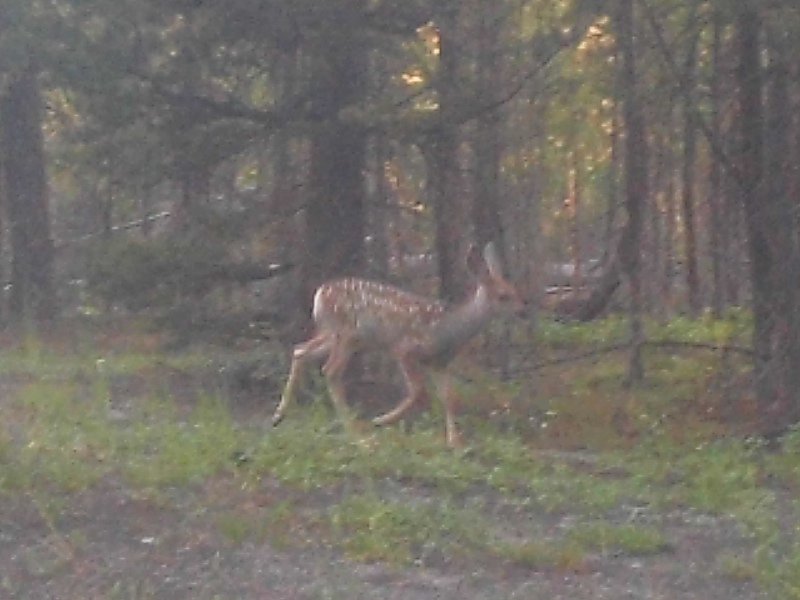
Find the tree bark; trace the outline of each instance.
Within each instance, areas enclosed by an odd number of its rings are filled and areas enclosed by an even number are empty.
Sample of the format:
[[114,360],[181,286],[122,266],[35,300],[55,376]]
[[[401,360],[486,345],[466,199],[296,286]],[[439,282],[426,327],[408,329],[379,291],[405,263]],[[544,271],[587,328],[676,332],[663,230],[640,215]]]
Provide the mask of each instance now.
[[386,179],[385,169],[389,154],[389,147],[387,138],[383,134],[378,134],[373,137],[371,144],[373,159],[370,165],[373,182],[372,197],[370,203],[372,209],[369,214],[370,242],[369,253],[370,269],[376,276],[385,278],[389,270],[389,233],[393,227],[392,221],[395,215],[389,210],[390,200],[390,193]]
[[688,48],[685,66],[684,81],[686,92],[683,97],[683,113],[684,125],[683,140],[684,146],[682,170],[682,196],[681,201],[684,232],[684,255],[686,267],[686,282],[688,297],[688,307],[691,315],[697,315],[700,310],[700,289],[697,255],[697,239],[695,227],[695,166],[697,158],[697,133],[695,119],[695,108],[692,100],[695,83],[696,55],[699,32],[693,36]]
[[32,318],[38,320],[49,320],[55,318],[57,307],[53,279],[53,265],[54,255],[50,227],[49,207],[42,126],[42,102],[36,70],[28,68],[13,78],[0,102],[0,121],[2,125],[2,159],[11,247],[13,253],[11,278],[10,315],[16,319]]
[[358,22],[362,1],[354,0],[340,14],[341,22],[352,20],[352,27],[347,27],[341,23],[314,41],[311,50],[311,80],[314,86],[326,92],[317,96],[314,112],[320,120],[311,135],[309,184],[310,188],[306,212],[307,251],[303,268],[303,306],[309,306],[313,290],[326,279],[360,271],[364,267],[365,208],[364,174],[367,138],[364,127],[343,118],[343,111],[354,108],[363,99],[367,82],[367,54],[363,32],[359,31]]
[[775,328],[772,344],[777,370],[775,395],[779,410],[775,415],[767,415],[772,429],[779,430],[800,419],[800,371],[797,367],[800,359],[800,329],[797,286],[800,276],[800,254],[798,250],[798,235],[795,199],[790,195],[791,187],[790,174],[792,170],[790,126],[792,119],[789,85],[790,75],[786,43],[778,34],[772,32],[767,41],[770,59],[767,85],[765,175],[763,182],[765,209],[771,222],[771,318]]
[[[501,148],[500,143],[501,116],[499,108],[485,113],[477,120],[474,151],[475,157],[475,193],[473,197],[472,213],[476,242],[481,247],[493,240],[504,255],[503,234],[499,188]],[[488,100],[498,87],[501,66],[496,59],[499,35],[496,3],[492,0],[479,0],[479,17],[477,39],[477,75],[480,88],[480,96]]]
[[800,363],[800,292],[797,288],[797,283],[800,279],[800,213],[796,205],[800,192],[800,171],[797,167],[800,163],[800,103],[800,67],[795,62],[791,90],[794,102],[789,108],[794,115],[794,122],[791,157],[793,169],[784,171],[791,174],[786,202],[791,212],[791,217],[788,221],[792,234],[792,255],[789,260],[787,277],[790,287],[789,308],[790,312],[789,319],[788,344],[790,349],[787,355],[789,364],[785,366],[788,375],[787,388],[793,391],[792,402],[788,416],[790,424],[800,422],[800,371],[797,367]]
[[[615,100],[609,136],[610,154],[606,187],[604,191],[606,196],[606,208],[604,216],[604,246],[603,265],[609,265],[615,242],[615,230],[619,203],[620,153],[620,122],[618,104]],[[614,53],[615,60],[618,59],[618,52]],[[618,80],[615,85],[619,86]]]
[[635,385],[644,379],[643,356],[642,293],[640,263],[640,243],[644,201],[648,194],[647,171],[647,147],[642,110],[639,97],[637,67],[635,56],[634,5],[633,0],[620,0],[619,24],[622,64],[623,115],[626,133],[625,144],[625,204],[628,220],[620,246],[621,266],[628,282],[631,347],[628,370],[628,382]]
[[762,182],[762,167],[764,154],[763,139],[764,122],[762,100],[761,46],[760,41],[761,23],[759,11],[746,2],[740,9],[735,22],[736,47],[738,56],[737,76],[739,107],[739,136],[738,163],[740,190],[747,231],[754,325],[753,332],[753,345],[755,353],[753,372],[756,393],[765,419],[776,399],[773,373],[770,368],[772,351],[771,342],[773,332],[771,274],[773,259],[770,248],[771,224],[766,208]]
[[[719,157],[712,154],[709,167],[709,188],[710,234],[710,253],[712,277],[711,305],[714,316],[720,317],[726,302],[724,284],[723,258],[725,254],[726,241],[727,237],[722,216],[723,206],[722,171]],[[722,140],[720,76],[722,67],[721,61],[722,23],[719,11],[715,11],[713,18],[710,94],[711,112],[711,120],[710,124],[713,140]]]
[[[676,159],[672,147],[673,141],[670,136],[666,135],[663,141],[664,155],[665,186],[664,191],[664,257],[661,266],[660,280],[661,278],[660,295],[666,307],[674,308],[674,292],[675,274],[677,270],[676,249],[676,205],[678,201],[676,191],[675,163]],[[668,113],[669,131],[673,130],[674,111],[671,106]]]
[[439,62],[436,77],[436,88],[439,106],[439,125],[426,141],[426,157],[428,165],[428,185],[434,210],[435,230],[435,242],[440,283],[440,297],[449,302],[457,301],[462,295],[465,283],[461,259],[464,223],[461,196],[462,185],[459,161],[459,138],[457,126],[453,118],[458,96],[458,50],[457,46],[458,6],[455,2],[447,2],[441,7],[436,24],[439,37]]
[[574,151],[570,153],[569,178],[569,191],[568,195],[569,201],[570,235],[570,250],[573,267],[573,278],[571,283],[575,293],[579,293],[583,285],[584,268],[582,262],[582,234],[580,224],[580,219],[582,184],[580,177],[580,161],[578,152]]

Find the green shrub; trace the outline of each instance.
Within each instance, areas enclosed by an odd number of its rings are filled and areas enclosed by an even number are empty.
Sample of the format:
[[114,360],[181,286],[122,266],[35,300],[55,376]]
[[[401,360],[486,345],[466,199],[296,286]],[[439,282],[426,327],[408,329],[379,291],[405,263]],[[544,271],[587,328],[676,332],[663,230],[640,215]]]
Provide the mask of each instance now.
[[225,255],[225,249],[210,238],[196,236],[180,238],[161,238],[153,240],[115,239],[99,242],[89,251],[88,282],[89,291],[105,302],[119,304],[133,311],[147,307],[170,305],[182,296],[195,294],[207,290]]

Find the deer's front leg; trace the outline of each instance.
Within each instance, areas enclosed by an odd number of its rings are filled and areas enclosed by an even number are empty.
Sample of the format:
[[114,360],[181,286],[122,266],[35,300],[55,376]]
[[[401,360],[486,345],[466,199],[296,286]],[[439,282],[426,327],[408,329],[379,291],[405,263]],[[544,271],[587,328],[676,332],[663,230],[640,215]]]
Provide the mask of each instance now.
[[347,366],[355,351],[355,342],[352,337],[345,335],[338,335],[333,343],[328,359],[323,367],[323,372],[327,381],[330,396],[340,420],[348,427],[352,424],[352,417],[346,399],[346,393],[344,383],[344,376]]
[[419,361],[412,353],[407,352],[397,356],[397,361],[406,383],[407,393],[404,399],[392,410],[372,420],[374,424],[380,426],[391,424],[398,420],[418,401],[425,396],[425,373],[423,368]]
[[446,435],[447,444],[452,448],[459,448],[463,447],[463,440],[457,427],[456,418],[458,410],[458,399],[453,390],[453,376],[445,370],[439,370],[434,373],[435,384],[437,389],[437,394],[444,407]]
[[290,372],[280,402],[272,418],[272,425],[276,426],[280,424],[289,405],[293,402],[297,392],[297,387],[306,370],[307,365],[310,360],[320,359],[329,353],[332,345],[332,340],[328,334],[320,333],[306,342],[296,345],[293,351]]

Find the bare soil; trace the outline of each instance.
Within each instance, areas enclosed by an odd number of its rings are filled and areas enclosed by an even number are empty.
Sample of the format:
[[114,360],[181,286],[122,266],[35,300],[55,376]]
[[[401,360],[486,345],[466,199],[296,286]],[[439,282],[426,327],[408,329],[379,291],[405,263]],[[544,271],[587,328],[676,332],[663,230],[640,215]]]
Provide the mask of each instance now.
[[736,582],[718,571],[717,556],[747,547],[732,523],[691,513],[674,513],[663,524],[672,550],[648,557],[597,555],[578,573],[556,569],[535,571],[497,563],[466,563],[440,558],[435,566],[421,565],[406,568],[353,562],[326,546],[303,540],[303,544],[271,544],[270,539],[234,543],[219,533],[212,514],[198,505],[196,493],[175,490],[182,497],[163,502],[137,497],[115,482],[111,481],[71,499],[60,511],[55,523],[48,523],[37,506],[25,498],[0,507],[0,593],[2,597],[37,600],[128,598],[189,599],[234,598],[268,600],[347,598],[407,600],[520,598],[533,600],[646,599],[744,600],[768,597],[749,582]]

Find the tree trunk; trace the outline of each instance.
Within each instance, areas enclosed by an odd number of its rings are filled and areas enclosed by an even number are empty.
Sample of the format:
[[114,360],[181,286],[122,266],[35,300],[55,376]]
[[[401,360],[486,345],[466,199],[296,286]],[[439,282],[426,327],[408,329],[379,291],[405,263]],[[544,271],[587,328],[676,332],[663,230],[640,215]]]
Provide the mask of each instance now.
[[762,79],[760,62],[761,48],[759,40],[761,25],[759,12],[748,4],[744,4],[737,15],[735,28],[738,57],[737,78],[739,89],[739,175],[740,191],[747,230],[754,325],[753,334],[753,345],[755,352],[753,375],[758,399],[765,419],[775,401],[774,373],[770,369],[771,343],[774,326],[772,318],[772,282],[771,271],[773,260],[770,249],[771,223],[766,208],[762,182],[763,140]]
[[313,43],[311,61],[311,78],[315,87],[326,92],[317,96],[315,112],[321,119],[311,135],[309,193],[306,214],[307,251],[303,271],[303,306],[309,306],[313,290],[325,279],[358,272],[364,267],[365,208],[364,172],[367,138],[364,128],[357,124],[343,120],[342,114],[345,109],[355,106],[363,99],[367,81],[367,55],[364,40],[356,25],[361,2],[348,3],[349,8],[340,15],[342,21],[353,20],[352,27],[337,26]]
[[[501,122],[500,108],[485,113],[477,120],[475,139],[475,188],[472,210],[476,241],[481,248],[490,241],[495,241],[500,252],[504,254],[503,233],[501,214],[499,182],[500,174],[500,136]],[[501,64],[496,60],[499,31],[497,13],[493,0],[479,0],[480,10],[477,39],[477,75],[480,88],[480,97],[489,99],[498,87]]]
[[[500,172],[502,123],[500,106],[481,114],[475,125],[474,146],[474,193],[472,197],[472,217],[476,242],[482,249],[488,242],[494,242],[503,263],[507,264],[507,255],[505,245],[505,234],[502,217],[506,204],[501,200],[507,196],[501,192]],[[474,45],[479,95],[486,104],[502,83],[502,54],[498,51],[501,22],[499,7],[503,5],[491,0],[477,0],[477,33]],[[510,361],[510,349],[508,323],[503,323],[502,334],[486,336],[485,354],[493,359],[492,365],[499,368],[501,376],[509,377]]]
[[656,148],[652,162],[652,187],[654,193],[647,204],[647,216],[649,239],[647,250],[645,273],[647,273],[646,282],[647,288],[648,310],[665,318],[668,313],[660,292],[662,284],[661,276],[664,256],[664,245],[663,198],[660,194],[664,188],[665,171],[663,158],[664,148],[656,138],[652,143]]
[[[271,196],[267,204],[271,211],[282,218],[290,212],[286,207],[295,185],[294,177],[295,173],[292,152],[292,134],[285,128],[280,128],[272,138],[268,154],[270,158],[270,164],[262,164],[260,171],[260,185],[263,194]],[[293,52],[281,57],[277,84],[282,101],[286,102],[297,93],[297,81],[299,65],[299,57],[297,52]],[[287,231],[287,237],[291,236],[290,228],[278,228],[282,231]],[[266,181],[268,174],[271,181]],[[279,240],[283,242],[286,238]]]
[[[710,253],[712,277],[711,305],[714,316],[719,318],[722,314],[725,303],[723,261],[725,250],[726,233],[722,219],[723,205],[722,174],[720,159],[712,153],[709,168],[709,206],[711,226],[710,231]],[[722,141],[720,76],[722,67],[721,62],[721,49],[722,23],[719,11],[715,11],[713,21],[710,93],[711,111],[711,124],[712,140]]]
[[800,324],[798,320],[798,302],[797,283],[800,279],[800,257],[798,253],[798,232],[795,226],[795,200],[790,193],[791,188],[790,175],[792,169],[790,127],[792,120],[789,86],[790,72],[788,66],[786,42],[776,36],[767,41],[770,55],[766,119],[766,170],[763,182],[765,209],[771,225],[771,317],[775,329],[772,350],[777,371],[775,392],[779,410],[773,415],[767,415],[770,429],[779,430],[797,421],[800,416],[800,375],[797,366],[800,359]]
[[[620,149],[620,122],[618,106],[615,101],[611,123],[611,130],[609,134],[610,158],[605,192],[606,196],[606,208],[604,216],[604,247],[603,264],[608,265],[612,259],[615,237],[615,231],[619,202]],[[618,58],[618,53],[615,53],[615,58]]]
[[644,202],[648,195],[647,168],[647,150],[643,116],[639,96],[635,54],[634,7],[633,0],[621,0],[619,19],[619,25],[622,62],[622,79],[623,111],[626,134],[625,143],[625,204],[628,220],[620,246],[621,266],[628,284],[631,345],[627,380],[632,384],[640,382],[644,376],[643,356],[642,296],[640,264],[640,242]]
[[569,190],[568,194],[569,202],[570,234],[570,249],[573,268],[573,276],[571,284],[575,294],[580,294],[583,284],[582,243],[582,238],[580,224],[581,197],[580,162],[578,151],[573,151],[570,155],[569,176]]
[[[661,279],[660,294],[663,302],[669,309],[674,309],[674,292],[675,275],[677,268],[676,252],[675,248],[676,242],[676,206],[677,202],[675,166],[676,157],[672,148],[672,139],[668,136],[663,140],[664,148],[665,173],[664,206],[664,257],[661,266]],[[672,122],[674,118],[674,112],[671,107],[669,114],[669,131],[673,131]]]
[[[371,137],[369,144],[371,160],[368,162],[371,181],[368,216],[369,239],[368,254],[371,276],[386,278],[390,269],[390,233],[394,228],[393,221],[396,215],[390,209],[390,199],[391,191],[387,178],[387,165],[391,159],[391,138],[384,132],[376,132]],[[369,94],[381,94],[389,70],[385,56],[373,51],[369,61]]]
[[439,106],[439,125],[426,142],[426,157],[428,165],[428,184],[435,215],[435,242],[440,282],[440,296],[447,301],[456,301],[463,295],[464,279],[461,257],[464,226],[459,158],[459,135],[452,116],[456,104],[458,91],[458,50],[456,40],[456,32],[458,25],[458,6],[450,1],[442,7],[436,24],[439,36],[439,62],[436,80],[436,88]]
[[34,69],[27,69],[10,81],[7,91],[0,101],[0,121],[2,125],[2,157],[8,218],[11,234],[12,264],[10,306],[10,315],[16,319],[33,318],[39,320],[49,320],[55,317],[57,308],[53,283],[53,265],[54,255],[51,234],[42,124],[42,104],[37,75]]
[[383,134],[377,134],[371,141],[373,159],[370,165],[373,182],[372,196],[370,204],[372,209],[369,214],[370,241],[369,256],[372,271],[376,276],[385,278],[389,270],[389,233],[392,229],[392,220],[394,216],[389,210],[390,200],[390,191],[387,184],[385,173],[386,165],[389,155],[387,139]]
[[[304,225],[299,222],[301,213],[296,192],[298,177],[297,140],[288,128],[280,128],[271,138],[268,147],[262,148],[259,169],[259,189],[263,202],[263,210],[272,218],[266,224],[274,258],[281,264],[303,265],[302,256],[306,256],[304,241]],[[301,335],[309,322],[309,313],[306,298],[306,288],[302,286],[304,269],[300,267],[292,270],[283,280],[275,299],[281,313],[287,317],[281,329],[282,338],[294,340],[295,336]],[[299,51],[294,49],[280,57],[276,85],[282,102],[286,102],[297,93],[301,57]]]
[[697,255],[697,246],[695,226],[695,166],[697,158],[696,145],[697,135],[695,117],[695,107],[693,103],[693,90],[695,85],[696,55],[697,42],[699,34],[695,34],[690,42],[685,64],[684,83],[686,87],[686,92],[683,97],[683,110],[684,128],[683,137],[684,146],[682,170],[682,196],[681,200],[684,231],[684,255],[686,267],[686,282],[688,298],[688,307],[691,315],[697,315],[701,309]]
[[[800,371],[797,367],[800,363],[800,292],[797,288],[797,283],[800,279],[800,212],[795,208],[800,192],[800,171],[797,167],[800,163],[800,111],[800,67],[795,62],[793,73],[793,90],[794,106],[788,106],[794,115],[793,132],[792,164],[795,168],[783,172],[792,174],[788,183],[788,193],[785,201],[791,213],[791,217],[788,221],[792,235],[792,254],[788,262],[787,280],[790,287],[788,302],[790,312],[789,316],[788,347],[787,357],[789,362],[785,367],[788,378],[786,386],[793,394],[788,416],[789,423],[796,423],[800,421]],[[795,206],[791,206],[794,200]]]

